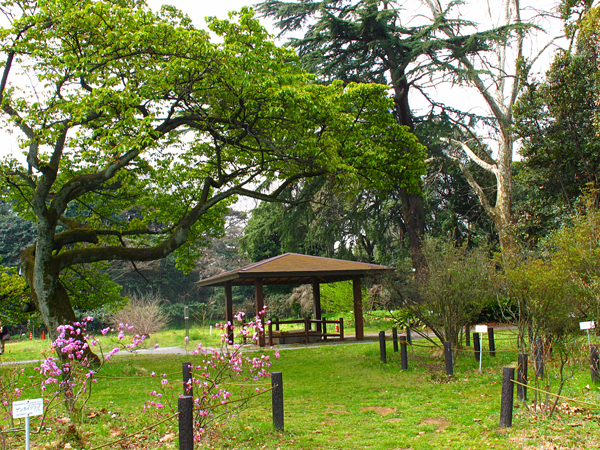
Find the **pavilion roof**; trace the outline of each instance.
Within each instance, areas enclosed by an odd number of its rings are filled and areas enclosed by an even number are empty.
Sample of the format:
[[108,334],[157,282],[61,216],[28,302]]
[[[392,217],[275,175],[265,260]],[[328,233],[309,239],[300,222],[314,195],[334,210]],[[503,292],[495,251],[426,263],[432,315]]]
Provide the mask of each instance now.
[[349,280],[356,276],[362,277],[394,271],[395,269],[391,267],[373,264],[291,253],[287,253],[202,280],[196,283],[199,286],[224,286],[229,280],[233,286],[253,285],[258,278],[262,279],[263,285],[288,284],[310,284],[314,281],[321,283],[326,283]]

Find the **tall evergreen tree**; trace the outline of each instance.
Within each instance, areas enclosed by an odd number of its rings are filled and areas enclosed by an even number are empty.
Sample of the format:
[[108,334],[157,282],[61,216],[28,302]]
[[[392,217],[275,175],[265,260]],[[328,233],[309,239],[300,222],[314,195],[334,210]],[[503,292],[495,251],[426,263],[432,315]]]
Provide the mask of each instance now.
[[[372,82],[389,84],[394,94],[395,108],[393,112],[398,123],[406,126],[413,132],[415,128],[415,115],[409,104],[409,93],[411,89],[421,89],[431,73],[445,70],[451,63],[492,48],[494,42],[504,39],[511,31],[511,27],[459,36],[447,36],[445,32],[448,28],[457,30],[474,24],[462,19],[451,19],[442,14],[420,25],[409,25],[411,17],[403,17],[404,10],[397,2],[386,0],[361,0],[354,2],[343,0],[301,1],[285,2],[277,0],[267,0],[257,7],[264,16],[274,19],[282,34],[289,34],[304,30],[304,36],[290,40],[291,45],[297,49],[306,68],[320,75],[325,83],[336,78],[349,82]],[[420,241],[424,230],[425,218],[423,198],[421,194],[402,188],[398,190],[402,203],[402,213],[407,228],[414,267],[419,268],[423,263]]]

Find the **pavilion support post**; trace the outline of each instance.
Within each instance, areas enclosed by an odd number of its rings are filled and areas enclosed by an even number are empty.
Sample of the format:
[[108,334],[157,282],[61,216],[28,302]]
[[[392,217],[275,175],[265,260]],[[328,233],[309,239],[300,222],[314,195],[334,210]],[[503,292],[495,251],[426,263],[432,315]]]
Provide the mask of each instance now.
[[[312,288],[313,288],[314,312],[313,310],[314,319],[320,321],[322,320],[321,306],[320,291],[320,285],[318,280],[315,278],[313,279]],[[319,322],[317,322],[316,327],[316,331],[321,334],[322,331],[322,324]]]
[[[233,314],[232,288],[232,281],[225,281],[225,322],[228,323],[233,324],[234,319]],[[234,331],[232,327],[229,327],[227,330],[228,339],[230,344],[232,344],[234,339]]]
[[360,277],[355,275],[353,278],[353,288],[354,308],[355,328],[356,340],[364,340],[363,315],[362,305],[362,301],[361,282]]
[[[264,328],[265,317],[264,312],[264,302],[263,283],[262,278],[255,278],[255,306],[256,316],[260,318],[263,323]],[[258,341],[260,347],[265,347],[265,337],[264,332],[259,332],[259,343]]]

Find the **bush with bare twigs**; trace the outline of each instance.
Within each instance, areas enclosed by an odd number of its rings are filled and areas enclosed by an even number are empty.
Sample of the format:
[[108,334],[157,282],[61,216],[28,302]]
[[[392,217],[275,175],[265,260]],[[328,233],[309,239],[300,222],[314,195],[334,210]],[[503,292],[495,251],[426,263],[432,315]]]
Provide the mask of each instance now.
[[127,306],[112,315],[112,322],[114,327],[121,323],[126,324],[133,328],[130,333],[149,336],[166,328],[168,324],[168,317],[161,311],[160,304],[163,299],[156,293],[143,294],[145,295],[134,294],[130,296],[130,300]]

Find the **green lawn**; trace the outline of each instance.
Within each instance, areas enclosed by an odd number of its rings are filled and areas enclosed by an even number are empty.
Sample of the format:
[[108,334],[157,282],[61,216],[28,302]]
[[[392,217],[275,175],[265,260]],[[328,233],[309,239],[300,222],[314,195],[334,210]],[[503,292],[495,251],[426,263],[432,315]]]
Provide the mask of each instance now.
[[[471,352],[459,353],[454,378],[446,380],[443,361],[424,341],[417,341],[409,351],[409,371],[400,371],[399,354],[392,352],[392,344],[388,343],[388,364],[379,361],[379,344],[373,341],[357,344],[320,346],[308,348],[300,344],[281,350],[281,358],[273,362],[272,371],[282,371],[284,380],[285,431],[280,433],[272,429],[270,396],[260,397],[253,407],[212,434],[210,440],[196,447],[243,449],[404,449],[555,448],[597,448],[600,429],[598,411],[574,410],[563,407],[560,414],[550,419],[535,415],[522,405],[515,409],[514,426],[509,430],[499,429],[501,367],[516,363],[517,353],[509,351],[513,345],[510,332],[497,332],[497,357],[484,356],[482,374]],[[116,358],[103,368],[85,414],[85,421],[78,433],[69,434],[69,425],[59,412],[52,412],[52,430],[31,438],[35,448],[63,448],[66,442],[73,448],[91,448],[107,443],[155,423],[156,417],[142,411],[141,403],[151,399],[149,392],[157,388],[158,380],[149,377],[152,372],[169,374],[170,379],[179,379],[182,361],[195,361],[194,356],[139,356]],[[177,449],[177,421],[171,421],[126,442],[124,448]],[[564,395],[600,403],[600,389],[590,384],[589,367],[583,362],[565,388]],[[21,436],[7,438],[7,449],[24,446]],[[167,333],[160,339],[177,341],[182,335]],[[38,352],[34,342],[10,345],[28,345]],[[551,366],[547,368],[551,378],[555,369]],[[163,416],[169,416],[168,407]],[[173,399],[179,394],[174,390]]]

